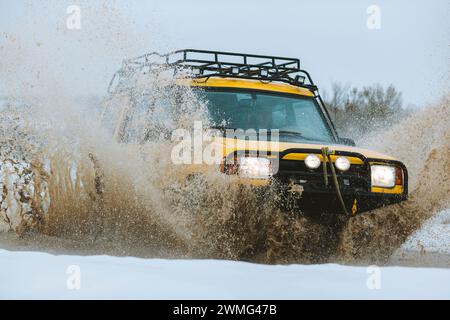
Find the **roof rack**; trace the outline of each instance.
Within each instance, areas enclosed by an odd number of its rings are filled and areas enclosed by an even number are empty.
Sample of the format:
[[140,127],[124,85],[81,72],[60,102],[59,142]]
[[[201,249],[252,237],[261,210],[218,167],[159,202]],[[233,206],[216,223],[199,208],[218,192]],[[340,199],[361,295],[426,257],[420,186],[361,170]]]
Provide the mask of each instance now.
[[318,90],[307,71],[300,69],[300,59],[292,58],[226,52],[188,49],[184,49],[165,54],[160,54],[155,52],[140,56],[136,58],[125,60],[121,69],[116,73],[111,81],[108,91],[110,92],[116,77],[125,77],[131,73],[133,73],[157,66],[174,67],[175,73],[177,69],[188,69],[193,71],[188,76],[195,78],[225,77],[269,81],[282,82],[316,91]]

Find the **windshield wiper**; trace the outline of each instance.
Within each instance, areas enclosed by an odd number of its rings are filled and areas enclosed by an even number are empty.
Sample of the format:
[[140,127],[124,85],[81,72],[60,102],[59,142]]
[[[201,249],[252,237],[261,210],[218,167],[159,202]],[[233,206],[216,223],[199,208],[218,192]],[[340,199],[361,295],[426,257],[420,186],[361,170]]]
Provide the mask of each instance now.
[[236,128],[224,126],[210,126],[209,129],[225,130],[237,130]]
[[[296,137],[302,138],[302,139],[315,141],[315,139],[307,137],[304,136],[303,133],[296,131],[282,130],[278,130],[278,134],[280,135]],[[210,129],[214,129],[224,131],[228,130],[237,130],[236,128],[224,126],[212,126],[208,128]],[[270,137],[272,136],[272,132],[269,130],[265,135],[269,136]],[[245,132],[236,132],[236,134],[239,133],[239,135],[246,135]],[[260,136],[260,132],[256,132],[256,136]]]
[[278,133],[284,135],[290,135],[299,136],[303,137],[303,134],[301,132],[295,131],[282,130],[278,130]]
[[286,135],[291,136],[300,137],[307,140],[313,140],[315,139],[309,138],[304,136],[303,133],[295,131],[284,130],[280,130],[277,132],[281,135]]

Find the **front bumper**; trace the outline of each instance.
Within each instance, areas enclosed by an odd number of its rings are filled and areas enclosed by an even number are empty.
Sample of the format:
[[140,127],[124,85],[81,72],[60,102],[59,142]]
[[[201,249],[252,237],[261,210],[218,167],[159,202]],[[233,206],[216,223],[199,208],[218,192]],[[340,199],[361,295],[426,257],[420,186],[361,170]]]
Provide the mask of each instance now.
[[[336,173],[341,193],[348,212],[354,214],[363,212],[387,205],[407,200],[408,196],[408,172],[403,163],[393,160],[367,158],[359,153],[339,151],[333,151],[334,158],[345,156],[353,160],[350,170]],[[336,189],[332,181],[330,163],[327,163],[328,186],[325,182],[323,168],[313,169],[307,168],[303,160],[308,154],[315,154],[320,155],[321,151],[316,149],[290,149],[281,153],[268,155],[273,160],[278,160],[276,172],[270,181],[256,180],[249,183],[256,186],[271,185],[281,196],[282,202],[294,199],[300,209],[339,212],[343,211],[342,207],[338,200]],[[389,188],[379,188],[371,186],[371,164],[383,164],[395,166],[402,169],[402,184]]]

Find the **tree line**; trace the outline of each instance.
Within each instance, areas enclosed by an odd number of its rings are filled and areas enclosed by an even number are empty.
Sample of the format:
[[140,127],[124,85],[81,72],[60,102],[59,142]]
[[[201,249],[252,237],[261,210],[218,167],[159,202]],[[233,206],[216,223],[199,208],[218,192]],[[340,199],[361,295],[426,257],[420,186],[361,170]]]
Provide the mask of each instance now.
[[375,84],[371,86],[365,86],[361,88],[354,87],[337,83],[333,83],[330,91],[324,93],[323,98],[331,116],[334,121],[338,131],[341,136],[357,139],[368,133],[388,127],[394,124],[403,118],[409,115],[411,112],[403,107],[402,94],[392,85],[385,87],[379,84]]

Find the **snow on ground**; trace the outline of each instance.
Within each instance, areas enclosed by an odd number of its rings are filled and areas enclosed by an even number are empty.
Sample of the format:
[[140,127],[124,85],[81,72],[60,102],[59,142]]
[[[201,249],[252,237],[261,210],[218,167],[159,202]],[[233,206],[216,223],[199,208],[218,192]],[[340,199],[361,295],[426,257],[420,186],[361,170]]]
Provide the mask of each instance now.
[[450,267],[450,208],[441,212],[430,219],[416,232],[408,238],[408,240],[394,254],[391,260],[392,264],[410,265],[435,266]]
[[48,298],[65,299],[119,298],[132,299],[311,299],[315,298],[332,299],[336,298],[379,299],[441,298],[450,299],[450,269],[384,267],[378,270],[364,267],[344,266],[334,264],[318,265],[263,265],[239,262],[212,260],[171,260],[102,256],[58,256],[37,252],[15,252],[0,250],[0,298],[7,299],[17,298],[36,299]]

